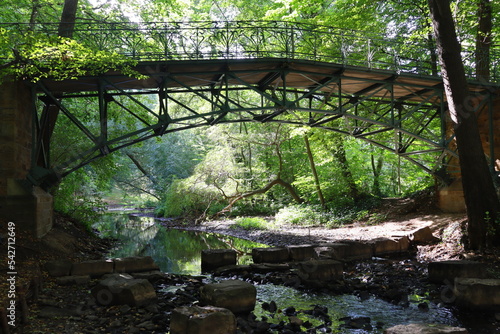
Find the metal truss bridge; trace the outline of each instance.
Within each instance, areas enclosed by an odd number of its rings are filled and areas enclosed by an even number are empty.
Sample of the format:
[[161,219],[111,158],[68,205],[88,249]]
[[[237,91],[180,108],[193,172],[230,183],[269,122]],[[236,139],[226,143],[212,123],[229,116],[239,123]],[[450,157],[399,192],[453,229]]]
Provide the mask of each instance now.
[[[453,169],[457,156],[452,132],[447,124],[447,110],[442,81],[439,76],[434,46],[425,41],[391,38],[328,27],[282,22],[189,22],[185,23],[95,24],[80,24],[76,26],[74,38],[85,46],[119,53],[137,61],[135,69],[146,77],[140,79],[126,76],[116,70],[96,75],[58,81],[45,78],[34,84],[33,112],[36,120],[33,156],[34,165],[29,178],[33,184],[48,186],[62,177],[102,156],[150,138],[189,129],[226,123],[249,122],[272,122],[323,129],[355,137],[397,154],[444,181]],[[470,81],[471,94],[476,98],[476,110],[487,114],[489,139],[493,139],[492,104],[499,85]],[[66,133],[71,140],[65,152],[56,157],[50,157],[50,137],[59,131]],[[464,50],[464,62],[472,77],[474,55]],[[42,33],[52,34],[57,26],[36,27]],[[493,167],[495,155],[491,144],[489,155]],[[492,77],[496,76],[496,64],[493,60]]]

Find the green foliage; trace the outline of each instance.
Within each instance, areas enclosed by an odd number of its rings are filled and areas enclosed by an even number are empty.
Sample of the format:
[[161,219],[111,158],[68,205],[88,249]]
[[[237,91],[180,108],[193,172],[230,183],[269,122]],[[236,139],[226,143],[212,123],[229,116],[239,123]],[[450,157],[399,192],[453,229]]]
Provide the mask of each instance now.
[[230,228],[242,228],[246,230],[264,230],[268,228],[268,224],[269,224],[266,220],[260,217],[237,217],[235,220],[236,223],[230,226]]
[[98,182],[95,177],[95,174],[87,168],[78,170],[65,178],[54,192],[54,209],[79,221],[86,226],[89,230],[94,222],[99,219],[100,215],[105,208],[105,204],[102,200],[97,186]]
[[35,82],[43,78],[49,78],[57,80],[71,79],[86,75],[98,75],[111,70],[119,70],[126,75],[133,76],[140,78],[145,77],[131,69],[137,63],[125,56],[112,52],[86,47],[74,40],[35,32],[14,33],[0,27],[0,55],[4,63],[0,73],[0,77],[14,77]]

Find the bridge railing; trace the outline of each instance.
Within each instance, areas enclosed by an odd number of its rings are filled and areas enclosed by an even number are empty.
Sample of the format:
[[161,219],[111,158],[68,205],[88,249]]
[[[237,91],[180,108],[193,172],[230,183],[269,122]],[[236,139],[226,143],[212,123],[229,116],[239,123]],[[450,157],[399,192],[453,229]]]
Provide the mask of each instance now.
[[[362,31],[350,30],[333,27],[308,24],[277,21],[213,21],[191,22],[144,22],[138,23],[108,22],[78,22],[75,26],[74,38],[83,45],[100,50],[105,50],[122,54],[140,61],[224,59],[275,58],[297,59],[327,62],[378,69],[384,69],[423,75],[439,75],[435,46],[431,41],[397,37],[391,38]],[[34,26],[18,24],[0,24],[0,28],[30,29],[41,33],[57,35],[58,24],[39,24]],[[470,76],[474,76],[474,50],[464,49],[463,54],[466,71]],[[499,63],[497,54],[492,53],[492,77],[497,78]]]

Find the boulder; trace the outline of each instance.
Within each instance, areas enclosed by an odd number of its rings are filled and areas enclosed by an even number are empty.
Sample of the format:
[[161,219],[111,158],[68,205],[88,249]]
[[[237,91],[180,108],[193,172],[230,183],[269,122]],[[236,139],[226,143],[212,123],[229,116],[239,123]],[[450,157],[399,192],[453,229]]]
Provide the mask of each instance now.
[[281,263],[289,261],[289,249],[282,247],[277,247],[275,248],[256,248],[252,249],[252,258],[254,263]]
[[171,316],[170,325],[170,334],[231,334],[236,333],[236,319],[233,313],[226,309],[209,306],[203,307],[194,306],[190,307],[179,307],[174,309]]
[[103,305],[114,305],[127,304],[131,306],[144,306],[156,302],[157,296],[154,288],[148,280],[144,279],[133,279],[130,275],[122,274],[112,274],[101,280],[91,291],[98,304]]
[[430,262],[428,265],[428,278],[430,282],[452,285],[456,277],[465,278],[487,278],[487,272],[484,264],[479,262],[463,260],[449,260],[447,261],[442,261]]
[[202,304],[229,309],[232,313],[248,313],[254,310],[256,302],[256,288],[252,284],[239,280],[227,280],[219,283],[207,284],[201,288],[200,301]]
[[231,249],[208,249],[206,250],[202,250],[201,257],[201,268],[202,272],[209,272],[221,267],[232,265],[236,265],[237,261],[237,254],[235,250]]
[[303,261],[312,259],[316,257],[315,247],[312,245],[293,245],[286,248],[288,248],[290,260],[295,261]]
[[114,265],[114,273],[124,273],[143,272],[157,270],[159,269],[158,264],[157,266],[152,257],[148,256],[136,256],[132,257],[118,258],[113,259]]
[[114,268],[114,264],[112,260],[92,260],[90,261],[86,261],[78,263],[73,263],[71,273],[71,275],[78,276],[85,276],[98,277],[102,276],[106,274],[113,273]]
[[455,278],[454,292],[456,297],[456,303],[460,306],[472,309],[481,310],[486,310],[496,312],[500,312],[500,279],[461,278]]
[[406,325],[398,325],[385,330],[383,334],[468,334],[468,331],[466,329],[457,327],[452,327],[440,324],[410,324]]
[[301,279],[305,281],[322,281],[339,280],[343,278],[343,266],[341,262],[334,260],[309,260],[311,261],[300,262],[297,267],[298,267],[298,274]]

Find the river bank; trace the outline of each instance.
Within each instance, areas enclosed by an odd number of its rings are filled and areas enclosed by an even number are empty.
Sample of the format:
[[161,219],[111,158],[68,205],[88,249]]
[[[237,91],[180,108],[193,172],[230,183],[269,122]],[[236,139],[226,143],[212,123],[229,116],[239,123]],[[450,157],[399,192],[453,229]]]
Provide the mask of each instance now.
[[[445,215],[435,212],[427,213],[402,211],[400,205],[398,210],[386,215],[387,220],[380,224],[372,225],[359,222],[334,230],[317,227],[281,226],[275,229],[251,230],[233,227],[235,221],[228,219],[197,224],[167,220],[160,223],[167,229],[201,230],[227,234],[271,245],[286,245],[316,243],[346,239],[366,240],[379,236],[387,236],[402,230],[409,231],[421,226],[430,226],[438,241],[429,245],[418,245],[411,255],[402,258],[378,259],[347,264],[344,270],[344,282],[318,287],[305,286],[292,277],[276,273],[265,274],[253,273],[227,273],[226,278],[241,278],[262,287],[271,284],[293,287],[311,294],[316,293],[326,293],[333,296],[349,295],[360,301],[375,301],[375,305],[387,302],[398,310],[416,310],[415,317],[435,308],[440,312],[447,308],[439,308],[441,287],[429,285],[426,280],[426,263],[431,260],[470,258],[490,263],[493,269],[498,266],[496,254],[473,254],[464,252],[460,242],[462,227],[465,219],[463,215]],[[18,257],[20,277],[41,276],[42,285],[37,297],[28,300],[30,313],[26,315],[27,323],[11,329],[11,333],[167,333],[171,311],[176,307],[197,303],[200,286],[206,283],[206,278],[181,275],[164,274],[153,281],[160,300],[157,304],[142,308],[132,307],[126,305],[105,307],[96,304],[89,292],[90,287],[96,284],[98,280],[72,285],[61,285],[44,271],[43,264],[49,260],[65,258],[75,262],[105,257],[114,244],[114,240],[101,239],[82,229],[76,222],[58,215],[54,229],[40,241],[20,236]],[[469,320],[475,327],[475,334],[500,333],[499,325],[493,315],[482,314],[483,318]],[[373,322],[371,330],[365,333],[379,333],[385,324]],[[456,322],[453,309],[449,309],[450,314],[445,312],[444,316]],[[333,327],[330,320],[323,321],[324,332]],[[347,326],[356,326],[356,321],[346,320]],[[255,326],[267,327],[262,321],[256,322]],[[365,304],[365,307],[377,308],[372,304]],[[462,320],[468,321],[466,315],[461,315]],[[477,327],[480,322],[484,330]],[[349,328],[343,327],[349,334]]]

